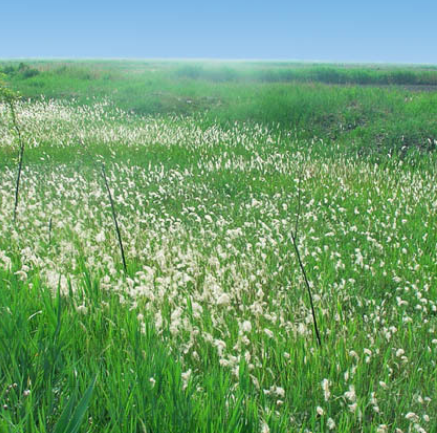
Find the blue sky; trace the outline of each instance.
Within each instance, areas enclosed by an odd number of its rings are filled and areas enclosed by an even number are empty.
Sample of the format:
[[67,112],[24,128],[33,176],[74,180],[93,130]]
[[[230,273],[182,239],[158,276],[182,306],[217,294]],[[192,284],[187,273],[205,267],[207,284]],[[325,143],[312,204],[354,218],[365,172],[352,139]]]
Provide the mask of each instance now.
[[0,58],[34,57],[47,58],[55,57],[72,58],[184,58],[317,60],[323,61],[411,63],[437,64],[437,0],[369,0],[365,1],[321,0],[234,0],[211,1],[189,0],[184,1],[166,0],[146,1],[128,0],[123,1],[79,0],[0,0]]

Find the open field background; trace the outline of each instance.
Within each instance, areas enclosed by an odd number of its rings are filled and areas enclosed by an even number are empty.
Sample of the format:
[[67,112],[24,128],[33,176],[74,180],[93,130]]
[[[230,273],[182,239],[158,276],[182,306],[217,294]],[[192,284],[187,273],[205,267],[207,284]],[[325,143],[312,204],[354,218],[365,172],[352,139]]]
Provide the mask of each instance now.
[[324,139],[332,138],[339,142],[344,142],[349,151],[375,152],[406,148],[429,148],[437,136],[435,117],[437,113],[437,68],[432,66],[412,67],[345,65],[322,65],[255,62],[205,63],[181,62],[107,61],[63,62],[43,61],[26,63],[18,62],[2,62],[12,87],[20,90],[24,97],[40,97],[75,100],[77,104],[89,104],[91,100],[109,99],[119,108],[141,115],[205,113],[203,122],[229,127],[235,121],[279,125],[284,128],[298,130],[300,134],[319,135]]
[[[266,63],[227,63],[102,61],[60,62],[0,62],[8,86],[22,93],[15,109],[25,145],[17,224],[13,220],[17,159],[17,140],[6,103],[0,106],[0,432],[12,432],[352,432],[433,432],[437,430],[436,356],[437,352],[437,179],[436,160],[437,67],[411,67]],[[310,281],[323,344],[320,348],[314,336],[310,305],[291,240],[300,214],[297,241]],[[110,204],[101,174],[104,163],[124,243],[128,272],[124,274]]]

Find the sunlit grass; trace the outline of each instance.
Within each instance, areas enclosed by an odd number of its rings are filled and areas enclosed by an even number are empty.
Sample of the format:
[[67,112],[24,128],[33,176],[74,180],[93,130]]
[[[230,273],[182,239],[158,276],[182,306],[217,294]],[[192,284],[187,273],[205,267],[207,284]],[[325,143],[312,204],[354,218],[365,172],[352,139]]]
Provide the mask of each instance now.
[[[17,144],[5,106],[0,106],[0,203],[0,432],[57,432],[71,404],[71,418],[80,413],[80,398],[91,397],[79,431],[100,432],[392,432],[433,431],[437,430],[435,377],[437,348],[436,156],[421,149],[390,156],[379,148],[365,154],[335,138],[300,133],[297,128],[241,120],[227,127],[201,112],[191,116],[161,114],[143,117],[122,110],[109,100],[86,105],[61,100],[19,103],[17,108],[26,148],[16,225],[13,221]],[[321,348],[314,337],[311,312],[290,236],[295,226],[299,183],[303,194],[298,243],[311,283],[322,342]],[[100,172],[104,161],[126,254],[127,277],[124,271],[107,191]],[[377,93],[388,104],[398,105],[397,93]],[[310,87],[301,87],[300,95],[312,99]],[[274,106],[275,95],[271,93],[268,105]]]

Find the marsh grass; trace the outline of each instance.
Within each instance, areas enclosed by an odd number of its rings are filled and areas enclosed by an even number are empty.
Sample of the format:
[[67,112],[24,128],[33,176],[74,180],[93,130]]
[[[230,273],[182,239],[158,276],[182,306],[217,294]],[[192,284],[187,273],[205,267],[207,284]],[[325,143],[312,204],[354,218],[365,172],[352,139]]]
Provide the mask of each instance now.
[[[414,134],[435,115],[434,95],[394,89],[339,87],[315,84],[239,82],[235,76],[221,82],[187,77],[171,78],[179,66],[163,64],[160,72],[144,71],[144,64],[105,63],[88,75],[94,64],[38,64],[39,75],[9,77],[29,97],[45,89],[59,100],[17,101],[26,148],[26,163],[18,207],[21,224],[13,224],[16,138],[1,104],[0,193],[0,432],[52,433],[66,430],[95,433],[160,432],[340,432],[388,432],[437,431],[437,394],[434,381],[437,355],[436,156],[432,147],[420,148]],[[95,161],[104,162],[123,235],[128,277],[118,257],[119,240],[108,207],[108,193]],[[305,266],[314,304],[313,313],[302,288],[298,254]],[[401,116],[411,117],[409,143],[396,140],[397,135],[406,133]],[[319,349],[312,329],[315,316],[323,337],[323,350]],[[172,95],[140,96],[159,84]],[[371,141],[380,126],[386,133],[379,141]],[[194,103],[170,102],[176,97],[189,97]],[[106,93],[114,99],[106,103],[98,99]],[[136,107],[137,114],[120,109]],[[154,115],[140,116],[140,108]],[[389,133],[391,122],[399,128]],[[203,99],[210,91],[214,99]]]

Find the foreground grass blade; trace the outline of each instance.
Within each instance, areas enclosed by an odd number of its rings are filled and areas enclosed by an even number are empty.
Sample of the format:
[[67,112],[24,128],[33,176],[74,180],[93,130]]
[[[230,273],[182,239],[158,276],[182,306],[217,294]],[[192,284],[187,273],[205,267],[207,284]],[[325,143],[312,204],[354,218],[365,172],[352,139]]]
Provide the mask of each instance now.
[[79,402],[75,410],[73,412],[74,401],[75,403],[75,393],[70,399],[55,427],[52,433],[77,433],[79,429],[89,404],[95,385],[96,381],[96,377],[95,377]]

